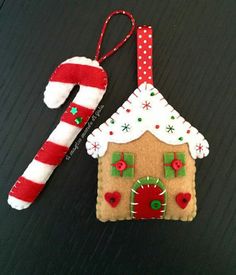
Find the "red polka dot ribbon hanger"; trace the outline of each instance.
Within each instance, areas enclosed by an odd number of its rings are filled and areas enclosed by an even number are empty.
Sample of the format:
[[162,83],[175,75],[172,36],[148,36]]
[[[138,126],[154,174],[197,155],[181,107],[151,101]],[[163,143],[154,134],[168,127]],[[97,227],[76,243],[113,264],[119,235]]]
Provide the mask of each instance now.
[[[116,52],[128,40],[135,30],[135,21],[133,17],[128,11],[118,10],[111,13],[107,18],[103,26],[96,50],[95,60],[84,57],[75,57],[68,59],[60,64],[53,73],[50,78],[44,94],[44,102],[50,108],[57,108],[63,104],[75,85],[80,85],[79,91],[75,97],[61,117],[59,123],[39,150],[33,160],[26,169],[22,175],[17,180],[9,192],[8,201],[12,208],[20,210],[29,207],[43,189],[47,181],[55,169],[62,161],[76,137],[84,127],[101,100],[106,90],[108,82],[106,71],[100,65],[103,61]],[[131,29],[124,39],[118,43],[115,47],[102,57],[99,57],[102,43],[107,26],[111,18],[116,15],[124,15],[128,17],[131,23]]]
[[137,70],[138,86],[145,82],[153,85],[152,61],[152,30],[151,26],[139,26],[137,29]]

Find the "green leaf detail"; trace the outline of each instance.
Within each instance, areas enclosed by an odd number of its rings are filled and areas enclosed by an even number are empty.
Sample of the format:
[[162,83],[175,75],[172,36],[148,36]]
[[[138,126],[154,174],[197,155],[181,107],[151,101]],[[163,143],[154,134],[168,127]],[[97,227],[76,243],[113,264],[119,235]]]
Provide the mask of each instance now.
[[82,117],[77,117],[75,120],[76,124],[79,124],[83,121]]

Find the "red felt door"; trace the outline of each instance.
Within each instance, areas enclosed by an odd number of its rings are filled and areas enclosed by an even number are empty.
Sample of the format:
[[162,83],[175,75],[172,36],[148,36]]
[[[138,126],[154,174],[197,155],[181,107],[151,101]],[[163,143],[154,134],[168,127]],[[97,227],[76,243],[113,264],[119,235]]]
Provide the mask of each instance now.
[[131,215],[133,219],[162,219],[164,216],[166,208],[166,190],[163,184],[159,179],[152,177],[145,177],[138,180],[133,186],[131,192]]

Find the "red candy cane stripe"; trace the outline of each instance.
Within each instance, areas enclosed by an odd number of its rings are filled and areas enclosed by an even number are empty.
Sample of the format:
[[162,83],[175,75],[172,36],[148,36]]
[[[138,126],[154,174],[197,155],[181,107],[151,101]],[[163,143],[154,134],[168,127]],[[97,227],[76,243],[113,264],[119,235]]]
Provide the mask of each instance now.
[[40,149],[34,159],[43,163],[51,165],[59,165],[63,159],[65,155],[69,149],[68,147],[57,144],[50,141],[46,141]]
[[[84,57],[74,57],[67,60],[57,67],[51,77],[44,93],[44,100],[48,107],[53,108],[58,108],[66,99],[75,85],[80,85],[80,94],[84,92],[84,99],[91,93],[95,93],[95,97],[99,97],[102,98],[105,89],[107,85],[107,77],[106,73],[101,66],[99,66],[98,62]],[[91,102],[92,106],[85,106],[88,107],[92,107],[92,110],[97,107],[97,101],[95,102]],[[90,104],[90,102],[87,103]]]
[[104,77],[104,72],[99,68],[84,65],[69,63],[64,63],[66,64],[61,64],[52,75],[50,79],[50,81],[56,81],[66,83],[72,83],[76,85],[79,84],[85,86],[96,87],[102,89],[106,87],[107,83],[106,79]]
[[[86,58],[76,57],[78,58],[72,58],[73,62],[77,64],[82,63],[82,65],[87,62],[88,66],[76,66],[72,66],[73,75],[69,70],[69,74],[72,75],[71,83],[64,83],[65,79],[69,82],[69,76],[62,76],[60,68],[63,66],[59,65],[59,68],[55,72],[45,91],[46,95],[44,99],[45,103],[48,103],[57,105],[63,103],[75,84],[74,70],[77,68],[79,72],[76,81],[80,81],[83,83],[87,83],[81,77],[86,77],[91,80],[91,79],[96,80],[89,86],[80,85],[80,89],[73,101],[62,116],[58,125],[40,149],[33,160],[27,168],[24,173],[17,181],[9,193],[8,202],[12,207],[19,210],[26,208],[30,205],[29,200],[24,199],[30,197],[31,204],[35,200],[40,192],[43,188],[46,182],[56,167],[60,164],[73,141],[89,119],[105,92],[105,88],[101,90],[101,82],[106,88],[107,78],[105,71],[100,67],[98,63]],[[85,67],[86,73],[89,71],[94,73],[93,66],[99,72],[97,76],[89,77],[80,71]],[[95,95],[88,97],[90,101],[83,105],[84,99],[86,95],[92,93]],[[71,59],[63,63],[71,64]],[[81,97],[81,104],[77,103]],[[100,84],[96,88],[96,83]],[[89,65],[92,68],[88,70]],[[87,108],[88,105],[93,108]],[[61,77],[57,76],[57,72]],[[56,81],[52,81],[52,79],[56,79]],[[52,98],[54,102],[51,101]]]
[[145,82],[149,83],[153,85],[153,81],[152,62],[152,30],[151,26],[139,26],[137,30],[137,68],[138,86]]
[[11,190],[9,194],[11,196],[29,203],[32,203],[34,200],[42,190],[44,188],[44,184],[38,183],[36,183],[27,179],[22,176],[20,177],[19,177],[16,183],[12,189]]
[[61,117],[61,121],[63,121],[80,128],[83,128],[94,111],[94,109],[90,109],[72,102]]

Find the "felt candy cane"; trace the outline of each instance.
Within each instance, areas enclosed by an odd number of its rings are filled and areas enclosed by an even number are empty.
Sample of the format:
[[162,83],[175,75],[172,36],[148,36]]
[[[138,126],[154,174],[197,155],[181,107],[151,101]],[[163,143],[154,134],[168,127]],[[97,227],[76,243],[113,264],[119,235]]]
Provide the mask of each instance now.
[[[59,123],[39,150],[33,160],[26,169],[13,186],[9,193],[8,202],[11,207],[20,210],[29,207],[43,189],[47,181],[56,167],[60,164],[76,137],[83,128],[91,116],[101,100],[106,90],[108,82],[106,72],[99,64],[119,49],[129,38],[132,34],[135,28],[135,21],[132,15],[125,11],[119,10],[111,13],[104,23],[97,47],[95,60],[83,57],[74,57],[67,60],[59,65],[54,72],[51,77],[44,93],[44,101],[49,108],[57,108],[64,103],[69,94],[75,85],[80,85],[79,91],[75,97],[61,117]],[[99,58],[101,46],[105,31],[108,23],[113,15],[124,14],[130,18],[132,26],[130,31],[124,39],[120,42],[110,51],[105,55]]]

